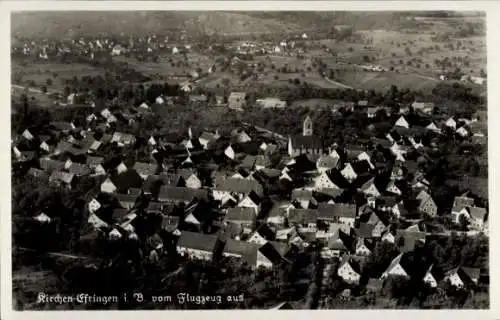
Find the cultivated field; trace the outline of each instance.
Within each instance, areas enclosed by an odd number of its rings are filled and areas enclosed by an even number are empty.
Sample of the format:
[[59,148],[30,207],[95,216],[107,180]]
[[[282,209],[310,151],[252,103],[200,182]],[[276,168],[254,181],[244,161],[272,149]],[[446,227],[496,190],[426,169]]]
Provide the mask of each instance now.
[[[105,73],[102,69],[96,68],[89,65],[76,63],[67,64],[54,62],[40,63],[27,63],[23,64],[13,61],[12,64],[12,78],[20,76],[22,86],[23,85],[28,85],[32,87],[33,81],[36,88],[39,88],[46,85],[49,90],[62,91],[65,85],[63,81],[74,78],[73,76],[83,77],[84,76],[94,76]],[[46,80],[51,78],[52,84],[48,85]]]

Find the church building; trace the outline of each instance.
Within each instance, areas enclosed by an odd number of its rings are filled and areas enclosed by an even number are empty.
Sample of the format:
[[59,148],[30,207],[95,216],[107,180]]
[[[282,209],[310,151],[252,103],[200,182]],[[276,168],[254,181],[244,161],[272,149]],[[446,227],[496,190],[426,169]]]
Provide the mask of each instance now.
[[321,138],[314,135],[313,132],[313,123],[310,117],[311,116],[307,116],[303,123],[303,134],[298,136],[289,137],[288,146],[288,154],[293,157],[303,154],[319,155],[323,155],[323,144]]

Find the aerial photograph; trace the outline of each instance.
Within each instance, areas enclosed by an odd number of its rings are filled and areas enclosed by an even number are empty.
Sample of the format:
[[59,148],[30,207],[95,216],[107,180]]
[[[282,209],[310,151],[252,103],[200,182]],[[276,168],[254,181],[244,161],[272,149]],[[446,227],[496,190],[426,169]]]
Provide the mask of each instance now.
[[388,309],[490,309],[486,12],[458,11],[171,11],[19,11],[11,13],[11,210],[12,308],[17,311],[68,310],[184,310],[233,309],[241,310]]

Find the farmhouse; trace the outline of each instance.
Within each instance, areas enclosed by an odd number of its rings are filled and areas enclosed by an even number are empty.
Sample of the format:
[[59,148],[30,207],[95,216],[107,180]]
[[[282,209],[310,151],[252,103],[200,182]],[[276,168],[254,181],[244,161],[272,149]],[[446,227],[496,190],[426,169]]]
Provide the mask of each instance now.
[[231,109],[239,111],[243,111],[246,101],[246,93],[244,92],[233,92],[229,95],[228,100],[228,107]]
[[203,234],[195,232],[182,231],[177,244],[177,251],[182,255],[191,258],[211,261],[216,249],[217,241],[217,237],[212,235]]

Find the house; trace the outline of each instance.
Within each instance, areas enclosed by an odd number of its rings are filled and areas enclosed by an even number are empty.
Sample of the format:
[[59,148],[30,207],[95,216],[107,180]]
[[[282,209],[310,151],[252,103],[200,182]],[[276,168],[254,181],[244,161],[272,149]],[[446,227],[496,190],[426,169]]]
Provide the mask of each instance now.
[[401,116],[395,123],[395,127],[402,127],[407,129],[409,128],[409,124],[405,118],[403,117],[405,116]]
[[257,105],[264,109],[272,108],[273,109],[283,109],[287,107],[287,105],[286,101],[281,100],[277,98],[266,98],[264,99],[257,99],[256,102]]
[[389,229],[386,229],[386,230],[382,232],[381,237],[381,241],[382,241],[390,243],[395,243],[396,236],[395,232]]
[[408,255],[404,253],[401,253],[393,259],[390,264],[383,273],[380,279],[384,279],[388,277],[394,276],[398,276],[408,278],[410,277],[410,262],[408,259]]
[[73,188],[72,187],[73,180],[75,176],[74,174],[61,171],[53,171],[50,176],[49,179],[49,183],[54,183],[58,185],[64,186],[69,189]]
[[50,172],[55,171],[61,170],[64,168],[65,164],[64,162],[51,159],[47,157],[48,158],[44,157],[39,160],[41,169],[48,173],[52,173]]
[[475,207],[469,207],[468,209],[470,214],[469,227],[470,228],[474,230],[480,231],[484,231],[484,225],[486,220],[487,212],[485,208]]
[[71,163],[71,164],[68,169],[69,173],[73,174],[78,177],[87,175],[91,173],[90,169],[88,166],[76,163]]
[[198,139],[200,144],[205,150],[208,149],[210,143],[212,143],[217,140],[218,140],[220,136],[218,132],[212,133],[206,131],[201,134],[201,135]]
[[480,271],[478,268],[468,268],[459,266],[459,267],[454,268],[445,272],[444,280],[448,282],[451,285],[457,288],[462,288],[473,285],[477,284],[478,282]]
[[383,280],[378,279],[374,278],[370,278],[368,281],[368,283],[366,285],[366,290],[368,294],[378,294],[383,288]]
[[42,224],[47,224],[51,222],[52,220],[49,216],[42,212],[40,214],[33,217],[34,220],[37,221]]
[[400,195],[402,194],[401,190],[397,187],[394,180],[390,180],[387,185],[385,191],[391,193],[391,194]]
[[227,239],[225,242],[224,247],[222,251],[222,256],[232,258],[240,259],[245,263],[253,268],[258,268],[257,258],[260,245],[243,241],[235,240],[231,239]]
[[336,185],[332,180],[330,176],[327,172],[323,172],[318,176],[313,179],[314,181],[314,190],[318,191],[324,189],[335,189],[340,190],[341,188]]
[[117,188],[116,186],[109,177],[101,184],[100,188],[101,192],[106,193],[112,193],[116,192]]
[[339,161],[340,158],[337,153],[337,157],[331,154],[327,154],[329,155],[323,155],[319,157],[316,163],[316,166],[319,173],[324,173],[327,171],[337,168]]
[[313,205],[313,206],[317,205],[317,202],[313,195],[313,193],[311,190],[295,189],[293,190],[292,191],[291,198],[291,202],[297,204],[302,208],[306,209]]
[[427,270],[423,278],[423,282],[428,285],[432,288],[436,288],[440,281],[443,279],[444,275],[441,270],[440,270],[432,264],[431,264]]
[[247,207],[237,207],[235,208],[229,208],[226,213],[225,219],[224,220],[230,223],[238,224],[245,234],[250,234],[254,228],[256,223],[256,214],[254,209]]
[[208,200],[208,193],[204,190],[194,189],[182,187],[165,186],[165,185],[161,187],[158,196],[158,201],[162,202],[183,203],[187,204],[192,202],[194,199],[203,200]]
[[349,235],[340,230],[338,230],[335,234],[328,239],[327,245],[322,250],[321,255],[325,258],[340,257],[345,254],[353,252],[352,244],[352,240]]
[[291,208],[288,213],[287,220],[289,224],[299,227],[305,228],[312,231],[316,232],[318,216],[318,213],[316,209],[301,209]]
[[419,111],[425,114],[432,114],[433,111],[435,106],[434,103],[430,102],[419,102],[415,101],[411,106],[414,110],[415,111]]
[[177,244],[177,250],[180,255],[195,259],[211,261],[215,252],[217,243],[217,236],[210,235],[194,232],[182,231],[179,237]]
[[285,218],[288,214],[290,209],[295,208],[292,204],[288,202],[283,202],[285,203],[274,203],[274,204],[269,213],[266,221],[268,224],[276,226],[281,227],[285,225]]
[[256,215],[260,213],[261,207],[261,200],[259,196],[254,192],[253,191],[246,195],[245,195],[243,199],[238,203],[238,207],[248,208],[252,208],[255,212]]
[[261,246],[265,244],[270,240],[274,239],[276,235],[274,231],[268,225],[264,224],[262,224],[249,238],[246,242],[258,244]]
[[95,168],[103,163],[104,159],[103,157],[89,156],[87,156],[86,161],[87,166],[91,169],[95,169]]
[[470,134],[469,133],[465,128],[465,127],[461,126],[463,127],[458,128],[456,131],[456,133],[462,137],[466,137]]
[[366,196],[373,197],[379,197],[380,195],[380,193],[375,185],[374,180],[374,178],[371,178],[360,187],[359,190],[361,192]]
[[376,107],[370,107],[366,109],[366,113],[368,118],[374,118],[379,110],[383,110]]
[[282,248],[275,242],[267,242],[260,247],[258,251],[257,262],[255,266],[257,268],[263,267],[270,270],[274,266],[279,265],[283,262],[291,263],[288,260],[284,258],[284,252],[279,250]]
[[354,181],[357,177],[358,176],[357,174],[350,163],[346,163],[344,167],[340,172],[343,177],[348,181],[350,182]]
[[455,130],[456,128],[457,123],[456,122],[453,118],[454,117],[450,117],[447,121],[446,119],[445,126],[451,128]]
[[120,162],[120,163],[115,169],[118,174],[120,174],[126,172],[128,169],[126,165],[122,162]]
[[45,180],[43,181],[48,180],[49,176],[42,170],[34,168],[30,168],[26,174],[36,179]]
[[347,255],[345,255],[342,259],[339,266],[337,270],[337,275],[342,278],[346,282],[352,284],[358,284],[361,277],[361,269],[358,263]]
[[239,111],[243,111],[243,109],[246,103],[246,93],[244,92],[233,92],[229,95],[228,100],[228,107],[231,109]]
[[22,137],[27,140],[30,141],[34,139],[34,137],[28,129],[25,129],[22,134]]
[[424,245],[426,238],[426,232],[403,230],[398,229],[396,232],[395,243],[398,247],[400,252],[413,252],[418,245]]
[[434,201],[430,195],[424,190],[423,190],[417,195],[416,199],[420,201],[418,207],[419,211],[423,212],[431,217],[435,217],[437,214],[437,207]]
[[356,217],[356,204],[337,203],[333,204],[327,203],[319,203],[318,206],[318,219],[329,223],[333,222],[337,222],[348,226],[352,228],[354,225]]
[[440,132],[442,131],[436,126],[434,122],[430,122],[425,128],[428,130],[439,133]]
[[145,102],[141,103],[138,107],[139,109],[143,109],[146,110],[150,109],[150,106]]
[[313,123],[310,117],[308,116],[304,119],[303,128],[303,134],[300,136],[288,137],[288,152],[289,156],[294,157],[302,154],[315,155],[323,155],[323,143],[321,138],[313,135]]
[[224,151],[224,155],[230,159],[233,160],[235,159],[235,152],[232,146],[230,144]]
[[92,198],[90,202],[88,204],[88,208],[90,213],[94,213],[101,208],[101,204],[94,198]]
[[254,192],[257,196],[261,197],[263,194],[263,188],[261,184],[257,181],[253,179],[229,178],[221,179],[216,179],[215,183],[215,187],[213,191],[213,196],[215,200],[221,200],[224,196],[229,195],[235,195],[238,200],[243,200],[244,197],[252,192]]
[[200,189],[202,187],[202,183],[201,181],[196,174],[192,170],[186,169],[179,169],[177,172],[178,176],[182,179],[183,185],[187,187],[188,188],[196,189]]
[[137,198],[137,197],[126,194],[116,194],[115,197],[117,201],[118,201],[122,208],[129,210],[130,210],[133,208],[134,208]]
[[243,144],[252,141],[251,137],[243,130],[236,129],[231,132],[231,135],[236,143]]
[[[361,237],[357,239],[355,247],[355,255],[365,257],[371,255],[374,248],[374,242],[371,241],[366,238]],[[371,227],[369,225],[365,225],[368,226],[368,231]]]
[[124,133],[120,132],[114,132],[111,138],[111,143],[117,143],[119,146],[124,145],[129,145],[135,143],[135,137],[131,134]]
[[155,174],[157,170],[157,165],[152,163],[135,162],[133,168],[139,175],[143,180],[145,180],[150,176]]

